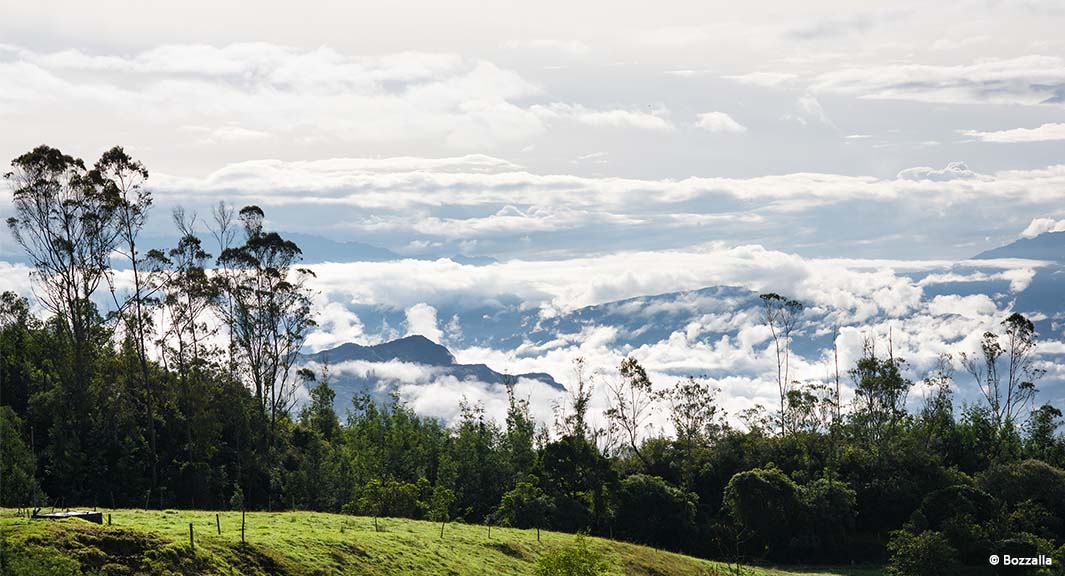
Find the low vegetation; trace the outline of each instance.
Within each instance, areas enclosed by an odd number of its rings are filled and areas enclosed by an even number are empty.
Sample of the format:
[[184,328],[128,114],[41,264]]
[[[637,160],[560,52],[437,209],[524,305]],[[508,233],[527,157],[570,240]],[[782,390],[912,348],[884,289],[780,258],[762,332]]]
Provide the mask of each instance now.
[[[9,509],[0,520],[3,574],[26,576],[45,575],[206,574],[259,576],[368,574],[381,575],[544,575],[709,576],[735,573],[735,568],[645,547],[596,538],[542,531],[493,528],[489,538],[487,526],[448,524],[441,538],[438,523],[392,518],[373,518],[308,512],[246,513],[245,543],[241,542],[241,513],[233,512],[216,513],[205,511],[177,511],[111,510],[112,525],[99,526],[75,519],[53,521],[13,518]],[[742,573],[754,576],[785,576],[795,572],[765,568],[744,568]],[[807,574],[873,576],[878,570],[803,571]],[[189,543],[189,524],[193,526],[193,544]],[[587,571],[565,571],[576,566]]]

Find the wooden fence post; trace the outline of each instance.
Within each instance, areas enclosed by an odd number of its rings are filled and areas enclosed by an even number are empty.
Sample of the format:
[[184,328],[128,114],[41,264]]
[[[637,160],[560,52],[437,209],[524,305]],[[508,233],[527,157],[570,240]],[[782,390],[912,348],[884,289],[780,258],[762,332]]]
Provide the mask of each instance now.
[[216,526],[218,534],[219,535],[221,534],[220,527],[220,520],[219,515],[220,514],[216,513]]
[[193,524],[191,521],[189,524],[189,530],[190,548],[194,554],[195,551],[194,548]]
[[241,542],[244,543],[245,541],[245,512],[242,508],[242,514],[241,535]]
[[111,515],[112,514],[108,513],[108,524],[109,526],[112,524],[112,520]]

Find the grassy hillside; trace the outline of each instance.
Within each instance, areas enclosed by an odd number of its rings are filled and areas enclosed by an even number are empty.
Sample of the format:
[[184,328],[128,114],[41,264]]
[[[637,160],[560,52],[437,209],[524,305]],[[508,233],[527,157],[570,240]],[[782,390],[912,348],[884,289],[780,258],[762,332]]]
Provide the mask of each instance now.
[[[401,519],[379,519],[377,533],[370,518],[314,513],[247,513],[245,543],[241,544],[239,513],[219,512],[221,535],[217,533],[215,512],[112,510],[112,526],[100,526],[76,519],[52,521],[15,518],[10,512],[0,519],[5,574],[30,575],[94,574],[347,575],[532,575],[537,558],[543,551],[573,542],[573,535],[542,531],[540,543],[534,530],[492,528],[490,540],[486,527],[448,523],[441,538],[439,524]],[[612,575],[685,576],[727,574],[725,566],[640,546],[593,538],[589,542],[608,556]],[[809,570],[803,574],[873,576],[876,570]],[[758,569],[746,572],[760,576],[796,574],[786,570]],[[194,549],[189,546],[189,523],[194,531]]]

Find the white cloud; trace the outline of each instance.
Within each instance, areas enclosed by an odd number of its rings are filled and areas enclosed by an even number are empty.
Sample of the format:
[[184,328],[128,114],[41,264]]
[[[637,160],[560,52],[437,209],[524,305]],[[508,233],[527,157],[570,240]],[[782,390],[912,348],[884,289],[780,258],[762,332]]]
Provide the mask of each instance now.
[[872,65],[837,69],[820,74],[811,83],[815,91],[849,94],[864,98],[906,100],[937,103],[974,103],[985,102],[1032,105],[1065,101],[1062,87],[1065,83],[1065,60],[1057,56],[1028,55],[1005,59],[987,59],[964,65],[904,64]]
[[1036,128],[1019,128],[997,131],[960,130],[961,134],[986,142],[1005,143],[1018,143],[1056,141],[1065,140],[1065,123],[1045,123]]
[[1020,235],[1022,238],[1033,238],[1041,234],[1049,232],[1058,232],[1065,231],[1065,219],[1057,220],[1050,218],[1034,218]]
[[834,128],[835,124],[827,115],[817,98],[811,94],[807,94],[800,97],[797,102],[802,118],[806,118],[814,120],[826,125]]
[[1002,277],[1010,281],[1010,291],[1014,293],[1020,292],[1024,290],[1029,286],[1035,275],[1036,269],[1025,267],[1018,267],[1005,270],[1001,273]]
[[33,298],[33,284],[31,280],[31,268],[22,264],[14,264],[0,260],[0,292],[12,291],[22,297]]
[[366,334],[364,325],[356,314],[352,312],[341,302],[327,300],[319,295],[315,303],[317,316],[317,327],[306,338],[305,345],[308,350],[314,352],[335,347],[341,344],[350,342],[373,343],[374,339]]
[[410,307],[406,310],[406,331],[408,336],[415,335],[420,335],[425,337],[434,342],[439,343],[443,342],[443,331],[438,327],[437,311],[434,307],[428,304],[422,302]]
[[484,60],[466,59],[455,54],[401,53],[370,57],[352,57],[328,48],[302,49],[263,43],[242,43],[218,47],[206,45],[166,45],[128,56],[96,56],[73,50],[42,54],[18,48],[15,61],[0,61],[0,76],[11,79],[7,88],[0,88],[0,110],[34,114],[49,102],[62,101],[69,107],[87,108],[114,119],[118,127],[162,129],[172,124],[217,127],[208,129],[213,141],[243,141],[261,139],[263,134],[332,138],[348,142],[401,142],[434,137],[456,148],[469,148],[529,137],[545,130],[540,116],[514,102],[539,93],[538,88],[517,74]]
[[796,74],[789,73],[760,71],[739,75],[727,75],[722,78],[734,80],[743,84],[765,87],[777,87],[791,83],[799,78]]
[[490,216],[469,218],[439,218],[430,216],[412,222],[409,216],[400,216],[394,219],[353,226],[354,228],[373,229],[382,227],[387,228],[409,229],[423,234],[440,237],[460,239],[501,234],[507,234],[554,231],[566,229],[574,229],[594,223],[602,223],[614,225],[639,224],[638,219],[608,213],[569,209],[564,207],[557,208],[534,206],[525,211],[511,205],[506,205]]
[[526,40],[510,40],[505,43],[505,47],[514,50],[545,50],[562,52],[574,56],[586,56],[591,52],[591,48],[586,44],[577,40],[569,40],[554,38],[535,38]]
[[630,128],[653,131],[671,131],[675,128],[667,118],[669,111],[663,108],[657,108],[647,111],[623,109],[619,108],[602,110],[598,109],[591,109],[578,104],[553,103],[545,106],[541,105],[534,106],[533,110],[539,115],[548,119],[566,118],[591,126],[622,128]]
[[977,318],[994,315],[998,311],[998,307],[991,298],[983,294],[966,296],[950,295],[938,295],[928,305],[929,311],[934,315],[940,316],[945,315],[959,315],[968,318]]
[[159,174],[153,175],[153,187],[169,196],[230,194],[233,201],[257,201],[265,204],[318,203],[357,206],[370,209],[405,209],[420,206],[534,205],[607,209],[665,206],[696,200],[724,196],[750,201],[804,200],[806,206],[857,199],[905,200],[919,195],[924,207],[931,203],[952,204],[968,198],[997,198],[1015,203],[1039,203],[1059,200],[1065,181],[1065,164],[1042,169],[1005,171],[983,175],[971,171],[964,163],[952,162],[944,169],[924,167],[902,170],[896,179],[816,173],[797,173],[747,178],[715,178],[691,177],[678,180],[658,180],[531,173],[505,161],[485,156],[469,156],[460,158],[429,160],[407,158],[371,160],[347,159],[298,162],[267,160],[232,164],[201,178],[185,178]]
[[201,126],[190,126],[185,128],[187,131],[203,135],[201,142],[207,144],[212,144],[220,142],[251,142],[265,140],[271,138],[271,134],[264,131],[247,129],[239,126],[229,125],[212,128]]
[[943,169],[937,169],[929,167],[916,167],[903,170],[898,173],[897,178],[904,180],[925,180],[941,182],[962,179],[973,179],[978,177],[979,175],[969,169],[965,163],[961,162],[951,162]]
[[712,111],[698,114],[695,126],[702,129],[712,132],[723,132],[742,133],[747,131],[747,128],[736,121],[728,113],[717,111]]
[[998,280],[1009,281],[1009,291],[1014,294],[1025,290],[1030,284],[1036,273],[1035,269],[1031,267],[1031,262],[1026,260],[999,259],[980,261],[972,261],[973,266],[977,264],[986,267],[1006,267],[1000,272],[995,273],[981,272],[961,273],[955,272],[933,273],[926,276],[918,283],[919,287],[933,284],[975,282],[984,282]]
[[[310,266],[318,274],[313,286],[331,299],[407,309],[420,304],[442,301],[474,303],[481,306],[505,295],[514,295],[531,305],[544,307],[544,314],[644,295],[694,289],[716,285],[732,285],[760,292],[787,286],[792,294],[812,304],[848,311],[857,322],[877,314],[900,316],[920,306],[922,287],[894,269],[931,271],[951,266],[950,261],[916,261],[808,259],[756,246],[722,247],[707,246],[702,249],[624,252],[593,257],[558,260],[514,260],[483,266],[460,265],[449,260],[374,262],[342,264],[322,264]],[[986,264],[1019,271],[1016,278],[1031,277],[1033,262],[991,261]],[[414,284],[408,278],[419,278]],[[356,284],[350,278],[360,278]]]
[[[896,178],[818,173],[792,173],[748,178],[694,177],[672,180],[534,172],[512,162],[482,154],[447,158],[343,158],[309,161],[258,160],[233,163],[197,179],[154,173],[151,182],[159,200],[203,212],[221,196],[236,205],[262,205],[281,230],[339,236],[393,248],[409,246],[405,253],[455,254],[460,241],[481,240],[475,254],[497,257],[553,257],[616,250],[620,233],[625,248],[639,248],[638,236],[657,241],[655,247],[680,247],[713,240],[783,246],[815,255],[817,245],[859,254],[860,246],[903,254],[970,255],[945,251],[959,244],[956,226],[943,223],[965,221],[964,232],[982,236],[1013,234],[1032,218],[1055,213],[1065,186],[1065,165],[977,174],[961,163],[901,170]],[[835,214],[855,204],[851,226],[845,227]],[[551,232],[580,233],[583,241],[574,244]],[[869,213],[870,203],[885,207],[886,212]],[[877,230],[877,238],[869,239],[862,230]],[[849,239],[844,245],[837,241],[840,233]]]

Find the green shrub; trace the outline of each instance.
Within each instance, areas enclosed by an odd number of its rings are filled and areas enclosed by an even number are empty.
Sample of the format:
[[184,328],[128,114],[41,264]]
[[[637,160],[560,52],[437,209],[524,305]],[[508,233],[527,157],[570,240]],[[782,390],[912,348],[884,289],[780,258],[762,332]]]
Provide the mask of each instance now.
[[621,482],[615,495],[616,509],[615,536],[640,543],[676,550],[691,542],[696,532],[696,520],[697,496],[671,485],[660,477],[641,474],[634,474]]
[[731,517],[739,526],[753,535],[753,544],[764,548],[769,556],[780,556],[786,549],[791,539],[798,531],[803,515],[803,506],[798,485],[778,469],[768,467],[737,473],[731,478],[725,490],[724,503]]
[[578,534],[573,544],[549,552],[541,556],[538,561],[535,576],[598,576],[604,573],[607,567],[607,563],[602,553],[590,548],[584,535]]
[[0,406],[0,478],[2,478],[3,488],[0,492],[0,505],[14,507],[26,507],[41,501],[44,497],[35,476],[35,463],[31,452],[25,443],[19,431],[22,426],[22,421],[9,406]]
[[244,496],[242,488],[237,484],[234,489],[231,497],[229,502],[231,510],[242,510],[244,507]]
[[79,564],[74,560],[65,556],[54,548],[31,545],[27,545],[21,549],[13,550],[6,545],[0,554],[0,574],[6,575],[29,576],[78,576],[82,574]]
[[535,482],[535,477],[531,476],[528,481],[518,482],[514,488],[503,495],[496,516],[499,522],[505,525],[517,528],[524,528],[544,527],[546,520],[551,514],[551,500]]
[[824,477],[801,487],[801,494],[805,517],[805,527],[792,543],[805,558],[823,561],[837,561],[842,559],[848,548],[848,534],[854,526],[857,508],[855,491],[845,482],[838,480],[830,481]]
[[916,535],[906,531],[895,531],[888,546],[891,556],[888,573],[894,576],[950,576],[959,573],[957,553],[944,534],[933,531],[926,531]]

